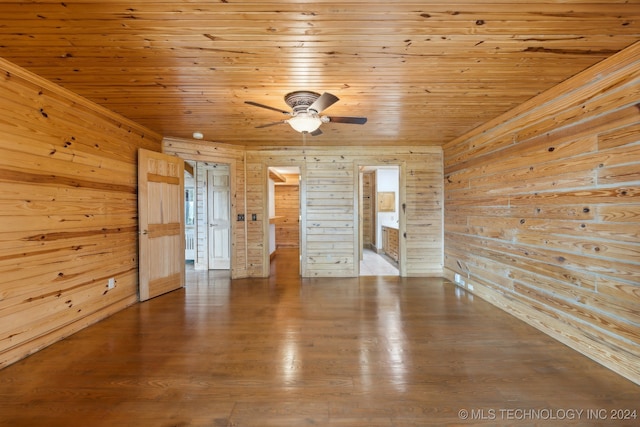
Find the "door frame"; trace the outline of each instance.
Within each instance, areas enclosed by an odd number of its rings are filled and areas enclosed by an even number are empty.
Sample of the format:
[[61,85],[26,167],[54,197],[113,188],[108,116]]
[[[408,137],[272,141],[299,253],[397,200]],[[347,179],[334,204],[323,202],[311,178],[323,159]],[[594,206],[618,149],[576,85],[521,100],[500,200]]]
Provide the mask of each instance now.
[[[359,169],[358,186],[358,191],[360,196],[358,198],[358,217],[359,225],[358,223],[359,243],[359,260],[363,261],[364,245],[364,232],[365,230],[364,225],[365,217],[363,212],[365,204],[364,197],[364,175],[367,174],[373,175],[373,185],[375,190],[377,183],[377,174]],[[370,227],[371,227],[370,231],[374,240],[377,240],[377,216],[372,215]],[[371,191],[371,199],[369,202],[370,207],[375,210],[375,206],[377,206],[376,196],[377,196],[375,191]]]
[[214,262],[212,258],[211,247],[212,243],[212,235],[215,234],[213,230],[210,222],[212,219],[212,212],[211,210],[213,201],[210,196],[218,193],[212,188],[216,186],[209,179],[217,168],[206,168],[206,195],[206,220],[208,228],[207,229],[207,263],[208,269],[230,270],[231,266],[232,233],[231,226],[232,219],[231,214],[231,169],[228,164],[216,162],[215,164],[221,166],[226,166],[226,173],[228,178],[227,195],[227,203],[228,229],[229,234],[228,239],[229,267],[225,268],[215,268]]
[[[231,278],[234,278],[235,265],[236,261],[235,247],[237,224],[237,207],[236,198],[232,195],[236,194],[236,163],[235,159],[223,158],[213,158],[205,160],[189,160],[195,162],[196,186],[196,241],[201,233],[199,229],[205,226],[206,242],[204,246],[204,253],[198,253],[199,246],[196,242],[196,253],[194,263],[198,270],[209,270],[211,266],[209,265],[208,232],[208,224],[201,224],[200,218],[203,216],[206,223],[208,220],[208,178],[205,178],[207,187],[204,191],[203,197],[200,201],[198,198],[198,185],[197,180],[198,170],[202,168],[207,164],[215,164],[228,165],[229,169],[230,183],[229,187],[230,197],[230,243],[230,269]],[[207,167],[204,171],[206,177]],[[201,207],[198,206],[201,201]]]
[[354,217],[357,222],[356,231],[354,238],[354,254],[356,277],[360,277],[360,265],[359,258],[361,250],[360,245],[362,241],[361,212],[360,212],[363,194],[360,185],[360,169],[366,167],[384,167],[393,166],[398,167],[398,202],[399,210],[398,214],[399,250],[398,268],[400,277],[407,277],[406,264],[406,181],[406,161],[398,161],[394,160],[388,162],[380,161],[358,161],[354,163],[354,187],[356,192],[355,196],[355,212]]
[[263,229],[263,239],[264,245],[263,255],[264,277],[270,277],[269,231],[269,169],[281,167],[297,167],[299,171],[299,270],[299,274],[303,277],[306,270],[306,266],[303,262],[306,258],[306,245],[302,244],[306,241],[306,229],[303,225],[306,221],[306,182],[305,175],[306,171],[305,164],[301,162],[297,163],[282,164],[280,163],[263,163],[263,193],[265,196],[265,202],[262,207]]

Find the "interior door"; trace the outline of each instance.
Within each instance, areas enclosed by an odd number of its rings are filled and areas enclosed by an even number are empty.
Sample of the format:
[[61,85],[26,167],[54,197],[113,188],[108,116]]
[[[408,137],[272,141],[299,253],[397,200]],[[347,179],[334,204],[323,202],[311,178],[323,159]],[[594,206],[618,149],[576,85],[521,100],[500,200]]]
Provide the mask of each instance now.
[[209,202],[208,211],[208,226],[209,230],[208,237],[209,269],[230,269],[230,187],[229,170],[228,166],[222,165],[208,171],[208,198]]
[[138,160],[138,204],[139,226],[139,299],[143,301],[176,289],[183,287],[185,282],[184,253],[185,249],[184,226],[184,163],[182,159],[156,152],[140,149]]

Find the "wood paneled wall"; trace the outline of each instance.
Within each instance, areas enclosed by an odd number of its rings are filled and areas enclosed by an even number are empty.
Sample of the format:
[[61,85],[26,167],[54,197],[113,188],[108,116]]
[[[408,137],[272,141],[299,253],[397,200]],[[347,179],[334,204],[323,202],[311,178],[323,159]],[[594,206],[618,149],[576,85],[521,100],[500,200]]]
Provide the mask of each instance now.
[[453,280],[456,273],[480,296],[634,381],[640,382],[640,45],[635,44],[467,135],[445,145],[445,276]]
[[275,224],[276,240],[276,248],[298,248],[300,236],[299,230],[300,226],[299,219],[300,209],[299,204],[300,196],[298,176],[295,176],[295,181],[288,179],[286,184],[275,183],[275,214],[278,218]]
[[209,234],[208,225],[209,221],[208,214],[208,207],[205,202],[207,199],[207,166],[200,167],[203,165],[208,165],[208,163],[202,162],[196,162],[194,167],[195,195],[194,193],[195,203],[195,241],[194,268],[198,270],[203,269],[207,269],[209,264],[208,259],[208,238]]
[[[252,261],[257,262],[261,257],[266,265],[263,214],[267,193],[265,182],[267,168],[271,166],[298,166],[301,171],[301,212],[303,219],[301,235],[302,275],[306,277],[351,277],[357,275],[358,249],[357,195],[359,166],[386,165],[399,165],[401,170],[400,188],[401,216],[401,273],[408,276],[439,276],[443,273],[442,212],[443,183],[442,178],[442,151],[440,147],[378,147],[375,154],[361,154],[367,150],[357,148],[337,147],[279,148],[247,150],[247,216],[257,213],[258,221],[250,221],[250,242]],[[265,265],[264,275],[268,272]]]
[[[162,137],[146,129],[1,59],[2,77],[0,89],[0,367],[5,366],[137,301],[138,269],[137,224],[137,149],[142,148],[159,151]],[[115,279],[115,288],[108,289],[109,278]]]
[[404,241],[401,247],[401,271],[408,276],[439,276],[443,274],[442,210],[443,185],[442,168],[442,151],[440,147],[385,147],[376,149],[376,154],[362,155],[363,149],[330,147],[286,148],[276,147],[256,149],[217,143],[165,138],[164,152],[192,160],[235,164],[232,175],[236,181],[232,202],[238,214],[244,213],[246,221],[233,221],[235,226],[232,260],[232,276],[236,278],[245,277],[266,277],[269,273],[269,252],[265,238],[269,220],[267,206],[268,197],[267,176],[269,166],[297,166],[301,172],[300,200],[302,217],[307,219],[301,227],[302,274],[306,277],[352,277],[357,274],[358,251],[357,204],[358,167],[365,165],[400,165],[402,173],[400,197],[405,205],[402,211],[404,227],[401,231]]
[[371,171],[362,172],[362,210],[361,214],[362,222],[362,240],[363,248],[377,250],[375,227],[377,223],[374,217],[376,210],[374,205],[376,192],[375,187],[376,183],[375,178],[375,172]]

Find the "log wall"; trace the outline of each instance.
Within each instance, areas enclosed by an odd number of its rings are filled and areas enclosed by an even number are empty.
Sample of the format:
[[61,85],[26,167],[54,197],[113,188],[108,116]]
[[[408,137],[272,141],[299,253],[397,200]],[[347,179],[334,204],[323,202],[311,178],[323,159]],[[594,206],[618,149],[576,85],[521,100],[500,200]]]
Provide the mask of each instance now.
[[480,296],[634,381],[640,384],[640,44],[636,44],[468,134],[445,145],[445,276],[453,281],[458,274],[467,289]]
[[[2,73],[0,88],[0,368],[42,348],[137,301],[138,270],[137,223],[137,149],[142,148],[159,151],[162,137],[12,64],[0,59]],[[114,278],[115,288],[108,289],[109,278]]]

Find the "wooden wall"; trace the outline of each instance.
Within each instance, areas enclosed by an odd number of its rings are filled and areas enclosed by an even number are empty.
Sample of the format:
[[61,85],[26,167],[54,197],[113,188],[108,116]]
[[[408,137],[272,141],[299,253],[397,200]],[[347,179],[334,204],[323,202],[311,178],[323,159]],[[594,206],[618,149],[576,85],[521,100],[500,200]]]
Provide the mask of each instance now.
[[480,296],[634,381],[640,384],[640,43],[630,47],[463,137],[445,145],[445,275],[452,281],[457,273]]
[[[303,220],[301,235],[302,275],[306,277],[351,277],[357,275],[358,251],[357,194],[359,165],[399,165],[401,170],[400,201],[406,206],[401,211],[401,235],[405,234],[401,256],[401,273],[408,276],[440,276],[443,270],[442,215],[443,210],[442,151],[440,147],[378,147],[375,154],[361,154],[367,150],[355,148],[325,147],[256,149],[247,151],[247,217],[256,212],[258,221],[252,222],[249,237],[254,262],[261,258],[266,262],[264,248],[264,215],[267,168],[271,166],[298,166],[301,171],[301,212]],[[264,275],[268,273],[265,264]]]
[[375,205],[375,198],[376,194],[375,187],[376,183],[375,178],[375,172],[371,171],[362,172],[362,210],[361,214],[362,222],[362,240],[363,248],[377,250],[376,237],[376,230],[377,222],[374,217],[376,212]]
[[195,218],[195,243],[194,268],[198,270],[204,269],[208,269],[209,264],[208,257],[208,238],[209,234],[208,225],[209,221],[208,214],[208,207],[206,203],[207,197],[207,172],[209,163],[203,162],[195,162],[194,169],[195,193],[194,191],[196,217]]
[[300,226],[299,219],[300,209],[299,205],[300,195],[300,188],[297,174],[295,180],[287,179],[287,183],[276,183],[275,188],[275,214],[278,218],[275,224],[276,240],[276,248],[298,248],[300,236],[299,230]]
[[364,165],[401,165],[401,197],[405,204],[401,225],[403,234],[406,230],[402,254],[401,271],[406,276],[439,276],[443,274],[442,211],[443,186],[442,169],[442,151],[440,147],[378,147],[375,154],[363,155],[359,148],[319,147],[277,147],[254,149],[210,142],[165,138],[163,151],[186,159],[235,164],[235,192],[231,198],[238,214],[244,213],[246,221],[235,221],[232,261],[232,277],[266,277],[269,273],[269,256],[266,238],[269,219],[267,207],[268,193],[267,180],[269,167],[294,166],[300,168],[302,179],[300,188],[301,212],[306,221],[301,227],[302,274],[306,277],[332,276],[339,277],[352,277],[356,275],[358,258],[357,207],[358,167]]
[[[137,265],[137,149],[142,148],[159,151],[161,147],[160,136],[1,59],[2,78],[0,88],[0,368],[5,366],[119,310],[137,301],[138,270]],[[107,289],[109,277],[115,279],[115,288]]]

